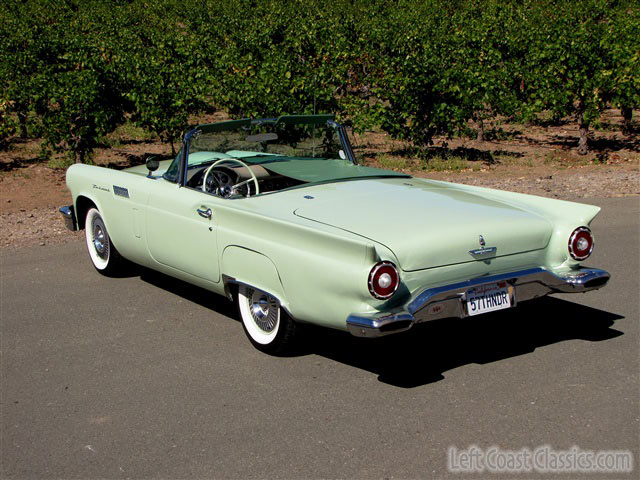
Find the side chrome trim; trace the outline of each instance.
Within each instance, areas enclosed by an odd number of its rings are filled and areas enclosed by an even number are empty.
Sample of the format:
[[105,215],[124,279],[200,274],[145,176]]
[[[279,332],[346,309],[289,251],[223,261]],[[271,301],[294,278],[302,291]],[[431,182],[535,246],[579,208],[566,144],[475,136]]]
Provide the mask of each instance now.
[[63,206],[58,209],[61,214],[65,223],[66,228],[72,231],[77,231],[78,227],[75,216],[75,213],[73,205],[69,205],[67,206]]
[[610,278],[610,273],[600,269],[580,267],[576,270],[565,270],[552,272],[540,267],[528,269],[486,276],[452,284],[424,289],[415,295],[403,306],[388,312],[380,312],[376,314],[350,314],[346,321],[348,329],[353,335],[363,337],[377,337],[407,330],[415,324],[442,318],[463,318],[467,316],[465,299],[468,290],[479,285],[504,282],[515,289],[515,300],[519,302],[544,296],[551,293],[580,293],[604,287]]
[[124,187],[113,185],[113,193],[116,195],[126,198],[130,198],[128,189]]

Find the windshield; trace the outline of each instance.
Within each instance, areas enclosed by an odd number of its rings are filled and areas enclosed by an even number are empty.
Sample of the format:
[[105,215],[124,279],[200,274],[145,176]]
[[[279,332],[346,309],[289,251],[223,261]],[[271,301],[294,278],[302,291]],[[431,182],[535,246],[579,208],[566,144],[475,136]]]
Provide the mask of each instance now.
[[[191,131],[186,137],[188,148],[187,169],[186,178],[192,178],[193,172],[219,160],[228,159],[237,159],[249,166],[259,165],[271,175],[289,178],[298,182],[308,183],[375,176],[389,176],[404,175],[399,173],[356,165],[350,145],[344,129],[334,121],[332,115],[291,115],[257,120],[245,119],[202,125]],[[179,168],[182,158],[182,151],[174,160],[164,177],[173,182],[178,182]]]
[[335,123],[327,124],[327,118],[322,122],[298,123],[298,119],[292,122],[263,120],[252,122],[241,121],[229,122],[229,130],[208,132],[203,129],[202,133],[193,138],[190,144],[190,154],[201,152],[210,152],[219,154],[223,159],[225,155],[238,158],[258,157],[268,155],[315,158],[340,158],[341,143],[337,132]]

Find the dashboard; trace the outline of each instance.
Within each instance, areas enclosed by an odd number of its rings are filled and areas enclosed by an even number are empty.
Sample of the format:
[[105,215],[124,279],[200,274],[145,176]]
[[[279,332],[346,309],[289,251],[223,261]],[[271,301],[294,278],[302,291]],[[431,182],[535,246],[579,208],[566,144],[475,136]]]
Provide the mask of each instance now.
[[258,183],[260,194],[274,192],[306,183],[301,181],[280,175],[272,172],[260,165],[253,165],[247,168],[234,165],[222,165],[212,168],[208,165],[202,165],[189,170],[187,185],[192,188],[204,191],[220,197],[227,198],[240,195],[245,197],[255,195],[255,188],[253,178],[248,168],[253,172]]

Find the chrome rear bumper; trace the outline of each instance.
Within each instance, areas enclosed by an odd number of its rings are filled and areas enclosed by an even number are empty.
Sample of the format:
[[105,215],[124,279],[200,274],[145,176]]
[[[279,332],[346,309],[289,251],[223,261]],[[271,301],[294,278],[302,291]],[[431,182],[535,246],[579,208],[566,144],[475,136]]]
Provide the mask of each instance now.
[[409,302],[403,306],[388,312],[383,312],[373,315],[352,314],[347,319],[348,330],[355,336],[364,337],[378,337],[407,330],[415,324],[441,318],[463,318],[469,315],[466,310],[466,295],[468,290],[476,286],[501,282],[513,287],[515,302],[537,298],[552,293],[576,293],[599,289],[609,281],[610,274],[604,270],[580,267],[576,270],[568,270],[560,272],[551,272],[542,268],[534,268],[513,272],[481,277],[453,284],[426,289],[411,298]]
[[74,231],[78,230],[78,226],[75,218],[75,214],[73,205],[69,205],[67,206],[63,206],[58,209],[64,219],[65,225],[69,230]]

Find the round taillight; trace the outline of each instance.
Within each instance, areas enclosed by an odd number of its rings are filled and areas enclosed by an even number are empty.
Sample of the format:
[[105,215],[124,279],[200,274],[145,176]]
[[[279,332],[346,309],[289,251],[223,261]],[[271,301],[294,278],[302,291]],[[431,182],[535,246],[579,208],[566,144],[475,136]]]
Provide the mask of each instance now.
[[388,299],[395,293],[399,285],[399,274],[394,264],[390,262],[378,262],[370,271],[368,279],[368,285],[371,295],[377,299]]
[[594,238],[589,228],[584,226],[578,228],[573,231],[569,239],[568,246],[570,255],[573,259],[581,261],[589,257],[592,252],[594,245]]

